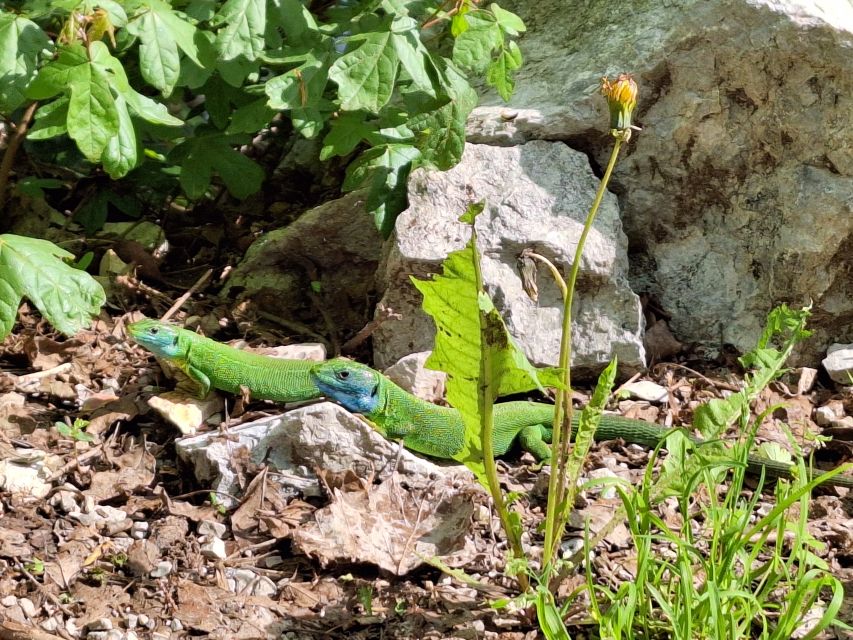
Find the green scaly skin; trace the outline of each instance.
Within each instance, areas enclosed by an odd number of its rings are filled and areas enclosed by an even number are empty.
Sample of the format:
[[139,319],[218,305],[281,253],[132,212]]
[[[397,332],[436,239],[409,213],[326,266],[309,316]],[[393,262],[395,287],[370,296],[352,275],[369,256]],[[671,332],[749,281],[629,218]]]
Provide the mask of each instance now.
[[[313,366],[311,372],[317,386],[326,397],[336,401],[352,412],[361,414],[373,424],[377,431],[387,438],[401,441],[408,449],[441,459],[455,459],[463,449],[464,427],[461,415],[453,408],[436,405],[413,396],[373,369],[346,359],[333,359]],[[507,402],[494,405],[494,454],[498,456],[506,453],[516,441],[540,461],[550,460],[551,427],[554,409],[553,405],[531,402]],[[611,415],[602,415],[594,437],[598,442],[618,439],[652,448],[657,447],[671,430],[648,422]],[[768,477],[788,477],[792,476],[793,465],[756,456],[748,456],[748,470],[756,474],[763,472]],[[853,478],[838,475],[826,483],[831,485],[853,487]],[[573,419],[573,437],[577,432],[578,418],[576,414]],[[702,441],[686,433],[695,443]]]
[[239,395],[245,387],[253,398],[287,402],[303,401],[319,398],[322,394],[313,382],[310,372],[313,362],[305,360],[273,358],[239,350],[173,325],[155,320],[146,319],[128,325],[128,332],[135,341],[159,357],[183,370],[199,387],[199,395],[203,398],[214,388]]

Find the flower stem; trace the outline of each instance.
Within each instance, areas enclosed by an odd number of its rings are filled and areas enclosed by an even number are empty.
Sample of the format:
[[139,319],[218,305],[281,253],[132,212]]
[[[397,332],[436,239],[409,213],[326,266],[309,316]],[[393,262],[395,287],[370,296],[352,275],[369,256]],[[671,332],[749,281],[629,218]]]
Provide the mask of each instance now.
[[606,170],[586,219],[583,231],[578,242],[568,282],[564,305],[562,333],[559,367],[562,373],[563,388],[557,395],[553,426],[551,474],[549,482],[545,529],[545,539],[543,559],[543,566],[545,577],[554,567],[554,557],[565,526],[565,519],[569,506],[563,504],[566,492],[566,470],[572,433],[571,373],[570,368],[572,344],[572,327],[571,316],[574,292],[584,245],[591,229],[616,163],[623,139],[617,136]]

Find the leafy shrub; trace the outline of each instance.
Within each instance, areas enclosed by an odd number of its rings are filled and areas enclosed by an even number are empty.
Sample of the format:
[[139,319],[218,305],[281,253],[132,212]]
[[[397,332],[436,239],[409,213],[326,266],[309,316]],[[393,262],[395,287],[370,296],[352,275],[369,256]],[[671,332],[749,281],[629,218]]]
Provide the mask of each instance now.
[[8,119],[26,119],[19,114],[38,101],[28,140],[46,140],[68,135],[87,162],[100,167],[116,180],[150,162],[177,180],[189,200],[209,195],[214,175],[238,199],[258,191],[264,176],[262,168],[236,150],[283,112],[297,132],[309,139],[323,135],[322,159],[361,152],[348,167],[344,190],[369,186],[367,205],[379,229],[387,235],[405,204],[405,181],[413,167],[425,165],[448,169],[460,160],[464,143],[464,124],[477,99],[467,74],[480,73],[506,99],[511,94],[522,55],[513,39],[525,29],[521,19],[495,4],[483,9],[470,0],[450,4],[431,0],[339,0],[307,7],[298,0],[179,0],[169,3],[162,0],[58,0],[27,0],[7,3],[0,17],[0,111]]

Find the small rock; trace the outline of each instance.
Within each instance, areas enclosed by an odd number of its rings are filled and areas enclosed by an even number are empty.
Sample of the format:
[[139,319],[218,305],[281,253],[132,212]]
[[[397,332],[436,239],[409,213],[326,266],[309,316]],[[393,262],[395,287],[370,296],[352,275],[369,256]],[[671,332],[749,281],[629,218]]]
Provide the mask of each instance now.
[[584,547],[584,542],[582,538],[570,538],[561,543],[560,547],[563,559],[569,558]]
[[[619,478],[619,476],[609,468],[600,468],[589,471],[588,475],[590,479],[599,478]],[[616,497],[616,490],[614,486],[606,486],[598,485],[600,489],[600,494],[603,499],[610,499]]]
[[177,427],[183,435],[194,435],[200,426],[212,415],[222,410],[224,406],[223,399],[216,394],[212,394],[202,400],[180,391],[171,391],[150,398],[147,403],[165,419]]
[[66,618],[64,624],[64,629],[67,634],[75,638],[81,636],[81,631],[77,626],[73,618]]
[[139,620],[139,615],[132,613],[128,613],[126,617],[126,626],[128,630],[134,629],[137,627]]
[[474,518],[475,522],[480,523],[490,523],[492,515],[491,511],[488,506],[483,504],[478,504],[475,510]]
[[151,640],[170,640],[170,638],[171,634],[160,632],[153,632],[151,636]]
[[651,381],[643,380],[624,385],[621,389],[626,392],[632,397],[654,403],[662,403],[668,401],[668,393],[667,389]]
[[274,555],[265,557],[261,561],[265,568],[273,568],[283,563],[283,558],[278,555]]
[[217,559],[225,559],[227,555],[225,543],[221,538],[215,537],[210,537],[206,542],[201,545],[200,550],[201,554],[208,558]]
[[843,409],[839,403],[829,403],[829,404],[819,407],[815,410],[815,422],[820,426],[826,427],[831,425],[843,415]]
[[78,493],[66,490],[58,490],[50,499],[50,504],[60,512],[68,514],[73,511],[77,511],[79,508],[77,501]]
[[99,618],[92,621],[85,626],[85,629],[89,631],[105,631],[113,629],[113,624],[110,618]]
[[[45,466],[43,462],[34,462],[23,464],[8,459],[0,461],[0,488],[10,493],[40,498],[46,497],[51,490],[50,483],[43,480]],[[50,475],[49,471],[46,475]]]
[[87,640],[109,640],[107,635],[111,632],[105,631],[89,631],[85,636]]
[[158,562],[154,569],[151,570],[149,574],[152,578],[161,578],[166,576],[170,574],[173,568],[173,564],[170,561],[165,560]]
[[20,606],[25,615],[30,619],[35,618],[38,610],[35,605],[30,599],[26,598],[20,598],[18,601],[18,606]]
[[139,540],[144,539],[146,535],[149,528],[149,523],[146,521],[134,521],[131,527],[131,536],[135,539]]
[[54,632],[59,628],[60,624],[56,617],[50,617],[45,620],[40,624],[41,628],[50,633]]
[[802,395],[811,391],[817,376],[818,370],[814,368],[806,367],[802,367],[799,372],[799,377],[797,385],[797,391],[798,395]]
[[148,627],[151,620],[146,614],[139,614],[137,618],[138,623],[140,627]]
[[136,632],[132,630],[128,630],[124,636],[124,640],[138,640],[138,636]]
[[170,621],[170,628],[175,632],[181,631],[183,628],[183,626],[180,620],[176,618],[175,618]]
[[837,343],[830,346],[827,351],[827,356],[822,362],[822,364],[834,382],[843,385],[849,385],[853,384],[853,344],[839,344]]
[[85,526],[93,525],[98,526],[102,526],[121,525],[124,521],[128,519],[126,512],[116,508],[106,505],[98,505],[91,510],[84,513],[78,510],[68,513],[69,517],[76,520]]
[[211,536],[219,538],[223,538],[227,532],[227,528],[225,524],[207,520],[205,520],[198,523],[198,535]]
[[17,605],[17,598],[13,595],[8,595],[0,599],[0,605],[7,607],[12,607]]
[[446,373],[426,368],[425,363],[432,351],[424,351],[405,356],[389,367],[383,372],[387,377],[406,390],[423,399],[432,402],[443,400],[445,389]]

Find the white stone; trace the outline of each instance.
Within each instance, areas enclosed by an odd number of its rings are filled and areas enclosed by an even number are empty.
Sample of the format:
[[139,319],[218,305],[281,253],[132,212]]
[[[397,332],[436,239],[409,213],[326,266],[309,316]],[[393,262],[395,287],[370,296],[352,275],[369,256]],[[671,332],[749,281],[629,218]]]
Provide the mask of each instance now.
[[226,547],[225,543],[221,538],[215,537],[209,537],[200,547],[201,554],[209,558],[222,560],[227,557]]
[[[158,562],[154,569],[150,571],[150,576],[153,578],[161,578],[170,574],[173,569],[173,563],[167,560],[163,560]],[[148,623],[142,623],[142,617],[140,614],[140,625],[144,626]]]
[[663,403],[668,401],[668,392],[666,388],[651,381],[646,380],[642,380],[623,385],[621,389],[629,394],[630,397],[646,401],[652,403]]
[[33,601],[28,598],[19,598],[18,603],[25,615],[30,619],[34,619],[38,611]]
[[212,415],[223,409],[224,405],[222,398],[216,394],[209,394],[204,400],[187,394],[182,391],[171,391],[149,398],[148,403],[152,408],[166,420],[176,426],[183,435],[194,435],[198,429]]
[[135,629],[139,621],[139,615],[132,613],[128,613],[126,616],[126,625],[129,630]]
[[832,379],[834,381],[842,385],[853,385],[853,344],[833,344],[828,348],[826,357],[822,362],[822,364]]
[[819,407],[815,411],[815,422],[820,426],[824,427],[832,425],[840,416],[835,410],[833,406],[828,405]]
[[440,475],[456,474],[469,479],[470,473],[462,466],[440,467],[405,450],[401,451],[398,445],[385,439],[365,422],[333,403],[322,402],[251,422],[229,429],[229,440],[224,440],[216,431],[178,439],[175,444],[178,456],[193,467],[197,479],[206,486],[223,493],[220,498],[226,506],[232,506],[232,500],[225,494],[238,495],[241,491],[240,473],[234,466],[235,452],[244,449],[249,452],[250,460],[270,466],[272,480],[284,488],[311,496],[322,496],[322,489],[313,469],[321,468],[333,473],[355,470],[366,475],[373,473],[381,480],[389,477],[394,470],[403,475],[411,487],[427,487]]
[[445,391],[446,373],[427,368],[424,364],[432,352],[426,351],[405,356],[386,369],[383,373],[396,384],[418,397],[431,402],[441,401],[444,397]]
[[213,536],[223,538],[227,532],[227,528],[225,524],[217,522],[204,520],[198,523],[198,534],[205,536]]

